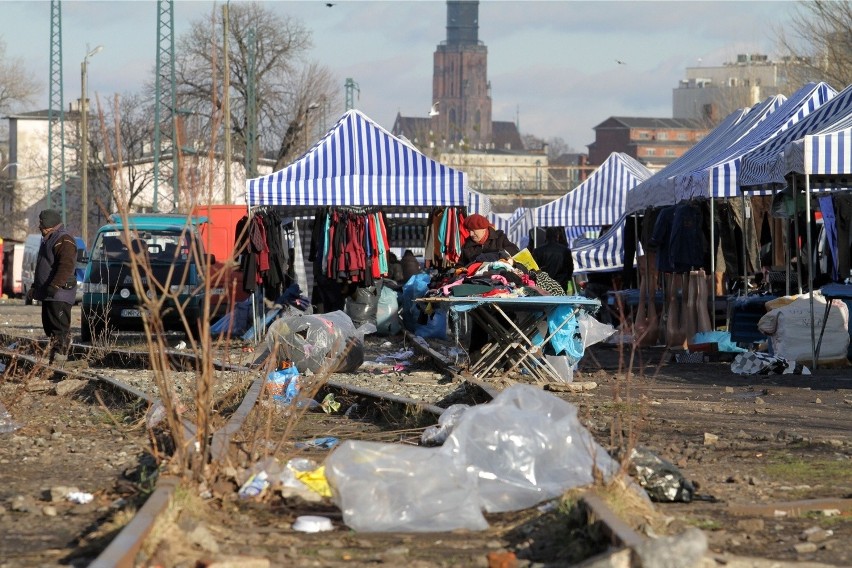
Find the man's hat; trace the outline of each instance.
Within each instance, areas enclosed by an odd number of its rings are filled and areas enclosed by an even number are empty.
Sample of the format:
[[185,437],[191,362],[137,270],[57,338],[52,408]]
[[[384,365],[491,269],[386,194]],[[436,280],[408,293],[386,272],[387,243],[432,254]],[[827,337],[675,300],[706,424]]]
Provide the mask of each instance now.
[[40,227],[45,228],[51,228],[56,226],[62,223],[61,214],[57,211],[52,209],[42,210],[39,216],[39,223]]

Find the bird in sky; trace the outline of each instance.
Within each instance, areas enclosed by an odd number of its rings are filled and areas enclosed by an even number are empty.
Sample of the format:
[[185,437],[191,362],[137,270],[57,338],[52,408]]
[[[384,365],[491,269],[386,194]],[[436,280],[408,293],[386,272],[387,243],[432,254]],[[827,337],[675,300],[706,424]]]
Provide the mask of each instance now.
[[429,112],[430,117],[439,115],[438,107],[439,103],[440,102],[435,102],[432,106]]
[[326,3],[325,5],[328,7],[333,7],[334,5],[334,3]]
[[626,65],[626,62],[623,61],[618,59],[615,59],[615,62],[620,65]]

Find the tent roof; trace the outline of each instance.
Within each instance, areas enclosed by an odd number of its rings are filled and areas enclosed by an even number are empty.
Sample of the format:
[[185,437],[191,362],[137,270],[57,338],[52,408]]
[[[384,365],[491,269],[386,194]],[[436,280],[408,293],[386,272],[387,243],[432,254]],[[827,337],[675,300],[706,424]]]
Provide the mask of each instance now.
[[359,111],[350,110],[304,155],[286,168],[263,177],[246,180],[248,206],[268,205],[281,206],[388,206],[411,207],[466,206],[467,177],[465,173],[430,159],[412,146],[397,138]]
[[765,119],[735,143],[724,149],[693,170],[673,176],[676,200],[706,197],[728,198],[739,195],[739,176],[741,161],[743,155],[795,125],[835,96],[837,92],[826,83],[808,83],[797,91],[775,111],[770,113]]
[[652,172],[643,165],[627,154],[614,152],[585,180],[573,190],[562,197],[534,209],[533,220],[537,226],[567,226],[596,227],[614,224],[624,213],[628,191],[651,176]]
[[[745,155],[742,160],[742,171],[740,185],[754,189],[762,187],[771,188],[786,187],[786,174],[792,171],[806,172],[804,164],[796,165],[794,160],[789,168],[785,156],[785,150],[792,143],[809,135],[818,135],[822,132],[828,133],[836,129],[840,132],[852,114],[852,84],[799,122]],[[822,160],[829,161],[827,153],[821,159],[817,142],[817,152],[803,148],[803,161],[810,160],[812,165]],[[845,169],[849,170],[849,148],[835,153],[834,161],[839,164],[845,160]],[[820,139],[824,143],[831,141],[831,135]],[[805,153],[810,153],[809,157],[805,158]],[[827,169],[824,165],[817,167]],[[829,167],[836,168],[840,165]]]
[[627,203],[627,212],[634,212],[647,207],[669,205],[677,202],[674,190],[674,184],[669,180],[672,176],[693,170],[724,149],[734,144],[762,121],[786,100],[781,94],[768,98],[750,109],[739,109],[729,115],[701,141],[669,165],[641,183],[628,194]]

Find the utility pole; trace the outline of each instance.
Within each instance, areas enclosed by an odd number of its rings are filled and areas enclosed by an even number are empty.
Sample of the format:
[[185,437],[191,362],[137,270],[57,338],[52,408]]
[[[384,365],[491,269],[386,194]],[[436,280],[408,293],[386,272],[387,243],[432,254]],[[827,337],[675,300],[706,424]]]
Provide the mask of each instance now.
[[360,99],[360,88],[358,84],[351,78],[347,78],[345,82],[345,110],[348,111],[354,109],[354,92],[357,91]]
[[80,235],[87,244],[89,243],[88,234],[88,123],[87,71],[88,59],[102,50],[103,46],[99,45],[92,50],[87,52],[81,64],[81,153],[81,226]]
[[52,193],[52,187],[60,187],[61,195],[61,213],[63,225],[67,222],[66,211],[65,152],[64,125],[64,107],[62,73],[61,8],[61,0],[51,0],[50,57],[50,67],[49,84],[50,88],[48,118],[49,129],[48,140],[48,166],[46,194],[46,208],[55,209],[56,205]]
[[160,157],[170,150],[172,154],[172,166],[171,179],[173,191],[173,201],[177,205],[178,197],[178,182],[179,150],[175,142],[176,96],[176,79],[174,63],[174,16],[172,0],[157,0],[157,30],[155,96],[154,168],[153,211],[159,212]]
[[256,139],[257,133],[256,90],[256,54],[255,31],[253,28],[248,30],[247,38],[248,46],[247,96],[246,106],[247,124],[245,142],[246,146],[245,151],[245,164],[246,178],[251,179],[257,177]]
[[230,95],[229,97],[230,85],[229,46],[228,40],[229,32],[229,4],[227,1],[223,6],[223,46],[224,58],[223,62],[224,72],[223,97],[224,115],[224,162],[225,160],[224,169],[225,180],[224,191],[224,204],[232,204],[231,193],[231,173],[232,161]]

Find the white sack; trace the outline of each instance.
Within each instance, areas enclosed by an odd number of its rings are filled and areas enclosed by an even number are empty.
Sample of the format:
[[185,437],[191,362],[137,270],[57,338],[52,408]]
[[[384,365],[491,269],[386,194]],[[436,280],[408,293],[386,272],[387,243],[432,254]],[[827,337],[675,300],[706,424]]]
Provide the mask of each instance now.
[[[812,358],[811,321],[810,300],[807,293],[799,296],[791,303],[783,307],[772,309],[759,320],[758,329],[771,338],[774,354],[791,362],[809,362]],[[846,358],[849,345],[848,323],[849,319],[848,308],[842,301],[836,300],[832,303],[822,340],[819,356],[821,362]],[[826,300],[819,292],[814,292],[814,339],[818,341],[825,314]]]

